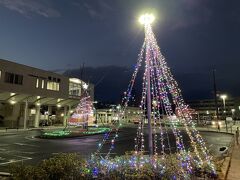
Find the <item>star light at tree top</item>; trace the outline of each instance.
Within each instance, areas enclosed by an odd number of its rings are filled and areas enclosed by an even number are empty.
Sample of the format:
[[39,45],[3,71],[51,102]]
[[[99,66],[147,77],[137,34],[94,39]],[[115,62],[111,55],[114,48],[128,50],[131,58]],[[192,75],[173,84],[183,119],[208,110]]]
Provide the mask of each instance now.
[[[195,124],[192,120],[190,109],[184,101],[180,90],[162,54],[158,45],[151,26],[155,18],[152,14],[145,14],[139,18],[140,24],[143,24],[145,32],[145,39],[138,57],[137,65],[136,66],[127,90],[124,94],[124,97],[122,103],[123,109],[126,109],[131,98],[131,94],[139,69],[144,61],[144,72],[142,84],[142,98],[139,106],[140,110],[139,123],[135,140],[135,151],[129,158],[127,162],[123,157],[110,159],[109,155],[115,146],[115,141],[118,136],[118,128],[117,126],[114,137],[112,130],[104,135],[103,141],[99,143],[97,153],[99,153],[105,142],[111,141],[111,144],[109,150],[104,160],[101,160],[99,170],[103,167],[109,171],[118,169],[122,173],[124,173],[124,166],[129,167],[138,171],[147,164],[151,166],[157,173],[161,172],[162,176],[167,173],[169,168],[171,169],[173,162],[175,162],[175,170],[172,170],[172,178],[188,179],[200,169],[205,171],[210,174],[216,174],[215,168],[210,155],[203,139],[197,130]],[[145,147],[146,136],[145,135],[144,128],[145,124],[148,124],[148,148]],[[190,147],[186,147],[186,139],[183,138],[183,132],[187,135],[190,142]],[[170,142],[169,136],[173,135],[175,142]],[[176,122],[184,126],[180,129],[176,124]]]

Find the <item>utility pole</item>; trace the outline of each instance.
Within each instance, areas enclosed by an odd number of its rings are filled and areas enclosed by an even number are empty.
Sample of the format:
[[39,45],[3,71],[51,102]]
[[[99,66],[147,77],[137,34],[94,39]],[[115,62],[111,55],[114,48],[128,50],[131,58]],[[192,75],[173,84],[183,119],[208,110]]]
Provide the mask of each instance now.
[[217,94],[216,80],[215,75],[216,69],[213,69],[213,77],[214,87],[214,91],[215,105],[217,119],[217,123],[219,119],[218,107]]
[[[217,94],[216,79],[215,75],[216,69],[213,69],[213,77],[214,87],[214,91],[215,105],[217,120],[217,127],[220,132],[219,118],[219,112],[218,105]],[[227,130],[227,123],[226,125],[226,132]]]

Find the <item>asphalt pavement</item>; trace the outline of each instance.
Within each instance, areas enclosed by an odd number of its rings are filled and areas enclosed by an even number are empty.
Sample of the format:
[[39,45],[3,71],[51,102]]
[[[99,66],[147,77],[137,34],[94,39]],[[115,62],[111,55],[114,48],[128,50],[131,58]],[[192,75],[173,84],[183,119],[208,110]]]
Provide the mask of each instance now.
[[[42,160],[50,157],[55,154],[63,152],[76,152],[80,154],[85,158],[91,157],[89,156],[96,151],[98,143],[102,141],[103,135],[96,135],[77,138],[57,139],[40,139],[35,137],[41,134],[41,130],[33,130],[31,131],[25,131],[14,133],[12,133],[0,136],[0,171],[8,172],[8,164],[19,162],[23,162],[27,164],[34,164],[38,163]],[[136,136],[136,128],[132,127],[126,127],[119,132],[119,137],[115,144],[115,149],[113,150],[111,155],[123,155],[126,151],[130,151],[134,149],[134,139]],[[218,149],[223,146],[228,146],[232,139],[232,135],[226,133],[208,132],[201,132],[201,134],[206,141],[209,147],[211,152],[215,154],[216,156],[219,155]],[[102,154],[109,152],[108,151],[111,143],[107,142],[103,148]],[[170,146],[174,149],[174,137],[170,132],[169,136],[170,142],[172,142]],[[183,133],[183,137],[186,146],[189,146],[188,139],[185,132]],[[145,143],[147,144],[147,140]]]

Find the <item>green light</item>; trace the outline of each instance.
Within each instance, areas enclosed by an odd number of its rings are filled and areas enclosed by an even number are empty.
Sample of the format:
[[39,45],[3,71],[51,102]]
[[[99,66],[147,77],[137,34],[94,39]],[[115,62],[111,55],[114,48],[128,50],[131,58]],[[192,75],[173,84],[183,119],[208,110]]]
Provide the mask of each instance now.
[[90,134],[94,135],[92,134],[98,134],[110,131],[110,128],[89,128],[89,130],[85,132],[83,132],[83,134],[92,135]]
[[[54,130],[56,131],[47,132],[43,133],[43,136],[46,137],[63,137],[72,136],[70,135],[75,134],[73,130],[73,132],[69,130]],[[87,135],[101,134],[102,133],[109,132],[110,130],[110,128],[106,128],[102,127],[103,128],[89,128],[88,131],[82,132],[77,132],[78,136]]]
[[66,136],[70,134],[72,132],[70,131],[57,130],[55,131],[50,132],[46,132],[42,135],[46,136],[50,136],[57,137]]

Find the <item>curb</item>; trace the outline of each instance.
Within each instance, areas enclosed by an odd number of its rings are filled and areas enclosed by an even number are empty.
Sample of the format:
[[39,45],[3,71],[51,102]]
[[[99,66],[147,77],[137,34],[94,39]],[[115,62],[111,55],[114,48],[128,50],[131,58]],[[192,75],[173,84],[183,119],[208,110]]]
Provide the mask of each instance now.
[[10,173],[4,172],[0,172],[0,177],[10,177],[12,175]]
[[4,134],[0,133],[0,136],[4,136],[17,135],[17,133],[2,133]]
[[224,158],[222,163],[221,170],[219,173],[220,176],[219,177],[220,180],[227,180],[228,173],[231,165],[231,162],[233,149],[235,145],[235,139],[234,137],[236,136],[233,136],[232,139],[232,141],[230,142],[228,156]]
[[208,132],[217,133],[221,133],[225,134],[234,135],[234,133],[226,132],[220,132],[222,131],[218,132],[220,131],[208,130],[197,130],[200,132]]
[[[43,136],[39,135],[41,136],[35,136],[35,138],[44,139],[48,139],[49,140],[54,139],[54,140],[58,139],[62,139],[75,138],[79,138],[83,137],[90,136],[98,135],[106,133],[107,132],[101,132],[103,133],[89,134],[76,135],[70,136],[61,137],[57,136],[51,136],[47,137],[46,135],[46,137],[42,135]],[[116,131],[111,131],[114,132]],[[120,132],[119,130],[118,132]]]
[[231,151],[230,149],[229,155],[230,153],[230,157],[229,161],[225,175],[224,180],[227,180],[227,178],[231,164],[232,157],[234,146],[235,148],[235,134],[232,139],[232,141],[230,145]]
[[[217,133],[221,133],[231,135],[233,136],[231,141],[229,145],[229,149],[230,149],[228,153],[228,156],[224,158],[223,164],[221,168],[221,172],[220,172],[222,176],[223,177],[219,177],[220,180],[227,180],[228,173],[231,165],[231,162],[233,149],[235,145],[235,134],[233,133],[226,132],[222,132],[211,130],[197,130],[200,132],[204,132]],[[226,167],[225,169],[223,168]]]

